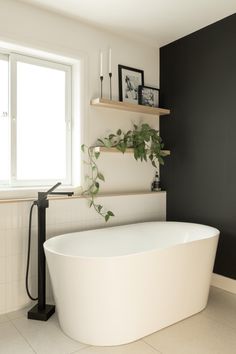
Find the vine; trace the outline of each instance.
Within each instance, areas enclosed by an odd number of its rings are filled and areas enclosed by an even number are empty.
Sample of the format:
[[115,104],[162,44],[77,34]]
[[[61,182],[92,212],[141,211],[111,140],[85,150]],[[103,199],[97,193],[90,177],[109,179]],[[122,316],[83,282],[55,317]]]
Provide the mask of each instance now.
[[[160,136],[159,135],[159,131],[152,128],[146,123],[139,126],[133,124],[133,129],[126,132],[124,132],[120,129],[117,130],[116,134],[110,134],[106,137],[102,139],[98,138],[97,143],[100,147],[115,148],[123,153],[129,148],[133,148],[134,158],[141,161],[146,161],[150,160],[153,166],[157,169],[157,163],[164,164],[163,158],[168,154],[162,150],[164,145]],[[106,222],[115,214],[111,211],[106,211],[102,205],[95,202],[96,197],[99,191],[101,181],[105,183],[105,179],[103,175],[99,170],[96,162],[100,155],[100,152],[96,151],[96,147],[89,147],[84,144],[81,147],[82,151],[87,154],[87,161],[83,161],[89,166],[89,174],[85,176],[88,187],[86,189],[83,193],[89,200],[89,206],[94,208],[96,212],[104,218]]]

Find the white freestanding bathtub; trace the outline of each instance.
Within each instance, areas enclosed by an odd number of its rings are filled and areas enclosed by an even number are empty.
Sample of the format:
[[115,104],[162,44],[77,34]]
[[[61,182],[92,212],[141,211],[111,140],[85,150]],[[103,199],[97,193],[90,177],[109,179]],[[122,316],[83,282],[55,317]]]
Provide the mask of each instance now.
[[47,240],[44,245],[60,326],[67,335],[81,342],[98,346],[118,345],[134,341],[194,314],[205,308],[207,302],[211,277],[219,235],[219,231],[214,228],[197,224],[173,222],[149,222],[80,232],[58,236]]

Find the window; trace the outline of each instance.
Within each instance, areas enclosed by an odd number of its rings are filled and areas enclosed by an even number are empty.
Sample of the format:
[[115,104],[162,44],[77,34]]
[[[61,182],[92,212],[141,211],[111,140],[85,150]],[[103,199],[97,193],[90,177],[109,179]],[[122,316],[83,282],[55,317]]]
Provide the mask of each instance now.
[[71,66],[15,54],[7,56],[0,55],[0,185],[27,186],[48,185],[60,180],[64,184],[71,184]]
[[10,161],[10,151],[9,128],[8,107],[8,93],[9,89],[8,80],[8,57],[0,54],[0,180],[5,183],[9,179]]

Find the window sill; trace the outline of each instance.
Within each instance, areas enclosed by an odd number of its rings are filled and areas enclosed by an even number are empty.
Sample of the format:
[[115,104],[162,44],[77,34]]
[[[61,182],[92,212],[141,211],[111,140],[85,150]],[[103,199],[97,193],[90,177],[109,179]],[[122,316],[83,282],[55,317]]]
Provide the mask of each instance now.
[[[18,202],[27,201],[32,201],[37,199],[38,192],[43,192],[48,190],[51,186],[44,186],[40,187],[24,187],[0,188],[0,203]],[[63,192],[61,191],[74,192],[74,196],[78,196],[81,192],[81,187],[75,186],[68,186],[66,187],[62,186],[64,187],[59,187],[58,186],[57,191]],[[50,197],[50,199],[64,199],[69,198],[66,196],[52,196],[54,197]]]

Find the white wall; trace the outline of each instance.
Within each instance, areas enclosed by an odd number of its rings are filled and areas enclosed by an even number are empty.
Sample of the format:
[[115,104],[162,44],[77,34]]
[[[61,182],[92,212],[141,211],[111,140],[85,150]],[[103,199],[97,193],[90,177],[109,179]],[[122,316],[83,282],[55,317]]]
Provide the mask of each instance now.
[[[90,99],[99,96],[100,87],[99,78],[99,52],[101,48],[104,53],[104,69],[105,73],[104,82],[104,97],[108,97],[108,47],[112,47],[113,95],[114,99],[118,99],[118,64],[121,64],[144,70],[145,85],[159,86],[159,53],[158,49],[93,28],[68,18],[64,17],[11,0],[0,0],[0,41],[4,41],[73,58],[82,59],[84,64],[83,76],[84,82],[82,89],[82,98],[84,105],[82,114],[85,130],[82,140],[88,144],[94,144],[97,138],[120,128],[126,130],[130,129],[132,122],[139,122],[142,118],[157,128],[159,123],[158,118],[150,116],[144,117],[140,114],[90,107],[89,103]],[[133,156],[111,155],[104,154],[100,160],[100,167],[106,177],[106,183],[101,191],[114,191],[149,190],[151,181],[153,177],[153,169],[149,163],[137,164],[134,160]]]
[[[113,91],[113,98],[118,100],[118,72],[117,65],[121,64],[144,70],[145,85],[158,86],[159,80],[159,64],[158,49],[101,31],[70,19],[11,0],[0,0],[0,41],[14,44],[80,60],[81,58],[83,70],[82,74],[83,78],[81,97],[77,97],[78,101],[82,99],[82,121],[84,129],[82,141],[90,145],[94,144],[97,138],[119,128],[126,130],[130,129],[132,122],[138,122],[143,119],[158,128],[159,122],[157,118],[148,116],[144,117],[137,114],[91,107],[89,103],[91,98],[99,96],[99,52],[101,48],[108,56],[108,48],[112,47]],[[24,285],[28,216],[30,205],[29,201],[20,203],[8,203],[0,204],[0,314],[24,306],[27,301]],[[117,154],[104,154],[100,159],[100,168],[106,178],[106,182],[101,191],[106,192],[149,191],[154,172],[153,168],[149,164],[136,162],[132,156]],[[103,203],[117,214],[111,224],[121,224],[149,220],[165,220],[166,197],[165,193],[134,196],[116,196],[104,198]],[[48,232],[49,236],[72,231],[104,226],[104,221],[97,216],[87,205],[84,199],[76,199],[69,201],[60,201],[52,202],[49,211]],[[35,280],[35,271],[36,249],[34,240],[33,246],[33,267],[30,280]],[[107,72],[104,81],[104,96],[108,98],[108,77]],[[36,238],[36,226],[34,222],[34,239]]]

